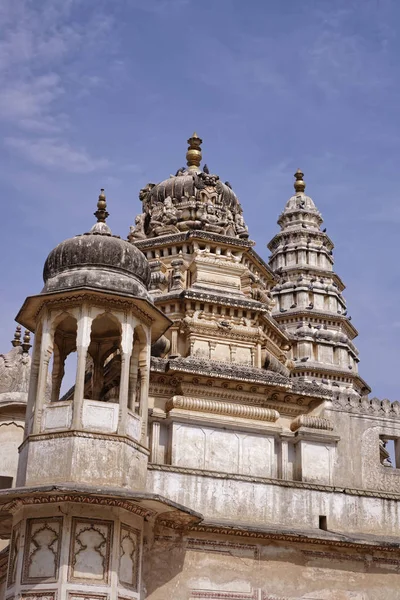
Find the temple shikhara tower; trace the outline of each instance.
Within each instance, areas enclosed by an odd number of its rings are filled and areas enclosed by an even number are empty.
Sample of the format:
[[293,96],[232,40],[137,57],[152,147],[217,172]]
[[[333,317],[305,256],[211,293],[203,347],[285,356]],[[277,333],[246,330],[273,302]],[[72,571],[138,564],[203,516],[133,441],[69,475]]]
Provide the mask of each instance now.
[[296,170],[293,192],[277,221],[280,229],[268,244],[270,255],[268,264],[257,253],[244,217],[253,209],[245,197],[241,203],[230,185],[202,163],[202,140],[195,134],[188,140],[187,165],[159,184],[149,183],[139,191],[141,206],[125,240],[111,233],[104,189],[99,193],[95,223],[87,232],[60,243],[44,261],[44,289],[28,297],[20,308],[11,349],[0,357],[0,600],[400,600],[400,402],[368,398],[371,390],[358,371],[357,332],[344,296],[344,284],[334,269],[333,247],[315,203],[305,192],[304,174]]

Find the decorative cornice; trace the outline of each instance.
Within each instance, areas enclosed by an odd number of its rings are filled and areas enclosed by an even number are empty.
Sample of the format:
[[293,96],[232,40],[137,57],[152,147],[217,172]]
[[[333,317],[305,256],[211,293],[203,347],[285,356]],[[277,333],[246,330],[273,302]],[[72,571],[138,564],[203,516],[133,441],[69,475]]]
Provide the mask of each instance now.
[[111,441],[119,443],[124,443],[134,448],[140,452],[148,456],[149,454],[149,450],[137,442],[128,437],[110,433],[98,433],[74,430],[70,430],[66,431],[63,431],[47,433],[31,434],[23,441],[20,447],[21,451],[27,443],[37,442],[38,441],[65,438],[82,438],[102,440]]
[[22,496],[7,503],[0,505],[0,512],[9,512],[13,514],[23,506],[31,505],[52,504],[70,502],[89,505],[106,506],[124,509],[143,518],[149,518],[155,516],[157,512],[143,507],[136,503],[128,500],[109,497],[104,497],[86,494],[58,493],[57,494],[41,495]]
[[271,385],[287,388],[290,384],[289,379],[277,373],[259,368],[246,366],[235,363],[226,363],[210,360],[206,360],[189,357],[187,358],[176,358],[168,361],[168,366],[167,370],[175,372],[195,373],[219,378],[232,379],[239,381],[246,381],[256,383],[265,383]]
[[190,410],[232,416],[236,417],[263,421],[276,422],[280,415],[278,411],[266,408],[214,401],[182,396],[174,396],[166,404],[167,413],[175,408],[186,410]]
[[170,234],[133,242],[136,247],[143,251],[148,249],[152,249],[166,246],[188,241],[194,241],[198,239],[204,241],[204,240],[227,245],[231,247],[246,248],[250,248],[255,245],[255,241],[241,239],[234,237],[221,235],[199,230],[195,230],[182,233],[178,233]]
[[297,431],[300,427],[305,427],[313,429],[333,431],[333,424],[328,418],[306,415],[300,415],[291,423],[290,428],[292,432]]
[[393,553],[400,553],[400,544],[390,543],[386,544],[378,543],[369,543],[364,540],[358,540],[350,541],[336,538],[332,535],[328,537],[322,537],[314,536],[311,532],[307,532],[307,536],[304,532],[267,531],[259,530],[252,528],[239,527],[234,525],[230,526],[215,525],[209,524],[201,524],[188,527],[188,531],[193,532],[222,535],[231,535],[255,539],[268,539],[287,542],[328,546],[333,546],[361,550],[359,549],[383,551]]

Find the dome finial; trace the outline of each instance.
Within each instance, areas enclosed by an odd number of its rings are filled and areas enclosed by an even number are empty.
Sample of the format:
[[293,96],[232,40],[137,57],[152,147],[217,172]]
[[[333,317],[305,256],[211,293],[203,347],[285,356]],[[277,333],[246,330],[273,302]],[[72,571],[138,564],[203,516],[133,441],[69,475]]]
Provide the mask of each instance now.
[[188,141],[189,147],[186,156],[187,161],[187,165],[189,169],[197,169],[200,167],[202,156],[201,149],[200,147],[202,143],[202,139],[198,137],[197,133],[195,131],[190,139],[189,137]]
[[296,193],[303,193],[305,190],[306,185],[303,179],[304,175],[304,173],[299,169],[298,168],[296,172],[294,175],[295,179],[294,186]]
[[107,218],[109,214],[106,209],[107,207],[106,201],[106,197],[104,191],[103,187],[98,198],[97,206],[97,210],[94,214],[94,216],[96,216],[98,224],[99,223],[105,223]]
[[30,339],[30,332],[29,330],[25,330],[25,333],[23,339],[22,347],[24,352],[27,353],[28,353],[30,348],[31,348]]
[[107,211],[106,197],[103,188],[102,188],[99,195],[97,205],[97,209],[94,214],[97,219],[97,223],[91,228],[90,233],[105,235],[112,235],[111,229],[109,227],[106,222],[106,220],[109,215]]
[[19,325],[17,325],[14,335],[14,338],[11,343],[12,343],[13,348],[21,345],[21,326]]

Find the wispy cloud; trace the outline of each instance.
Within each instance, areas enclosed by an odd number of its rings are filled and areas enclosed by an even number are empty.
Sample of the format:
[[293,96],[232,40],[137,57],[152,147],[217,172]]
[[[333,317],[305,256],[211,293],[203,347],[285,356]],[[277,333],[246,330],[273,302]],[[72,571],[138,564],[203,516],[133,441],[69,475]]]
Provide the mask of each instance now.
[[22,156],[38,166],[55,169],[59,169],[73,173],[89,173],[98,170],[108,168],[112,163],[106,158],[94,158],[83,148],[76,148],[65,142],[54,138],[40,138],[36,139],[9,137],[4,141],[8,147],[16,151]]
[[[8,147],[18,151],[23,157],[38,166],[56,168],[75,173],[87,173],[99,168],[104,168],[108,163],[107,159],[91,157],[89,151],[83,148],[74,148],[71,141],[66,140],[68,130],[74,127],[69,111],[75,98],[79,99],[88,94],[103,81],[101,73],[93,72],[91,57],[101,52],[104,45],[104,35],[111,26],[112,19],[102,14],[101,9],[84,14],[75,0],[45,0],[40,3],[23,0],[16,1],[4,0],[0,8],[0,17],[3,26],[0,35],[0,120],[8,135],[6,142]],[[63,141],[59,142],[58,135],[64,131]],[[20,137],[20,131],[25,131],[25,137]],[[99,70],[102,65],[98,63],[94,68]],[[75,15],[75,10],[80,8],[79,14]]]

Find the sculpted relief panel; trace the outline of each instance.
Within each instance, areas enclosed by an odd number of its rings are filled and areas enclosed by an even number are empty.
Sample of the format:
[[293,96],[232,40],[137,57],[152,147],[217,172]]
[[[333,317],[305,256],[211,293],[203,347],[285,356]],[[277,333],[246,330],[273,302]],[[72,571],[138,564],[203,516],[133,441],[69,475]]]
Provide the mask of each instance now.
[[73,581],[94,581],[107,584],[109,582],[110,560],[112,538],[113,524],[111,521],[106,521],[91,519],[72,518],[72,527],[70,553],[70,569],[69,578]]
[[28,519],[24,553],[22,579],[22,583],[31,583],[47,581],[49,582],[58,580],[58,574],[60,555],[62,527],[63,517],[53,517],[46,519],[41,518],[35,519]]
[[140,531],[132,528],[126,525],[121,525],[119,554],[118,575],[120,584],[121,584],[130,588],[134,591],[138,591],[139,577],[140,538]]

